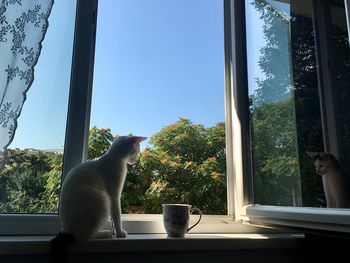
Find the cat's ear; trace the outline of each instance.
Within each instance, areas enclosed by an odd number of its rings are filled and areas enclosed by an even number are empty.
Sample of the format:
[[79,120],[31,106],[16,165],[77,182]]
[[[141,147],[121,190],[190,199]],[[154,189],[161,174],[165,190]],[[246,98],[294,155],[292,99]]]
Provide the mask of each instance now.
[[147,139],[149,137],[135,136],[134,137],[134,144],[138,144],[143,141]]
[[308,156],[315,160],[319,158],[320,158],[321,155],[320,152],[311,152],[307,151]]

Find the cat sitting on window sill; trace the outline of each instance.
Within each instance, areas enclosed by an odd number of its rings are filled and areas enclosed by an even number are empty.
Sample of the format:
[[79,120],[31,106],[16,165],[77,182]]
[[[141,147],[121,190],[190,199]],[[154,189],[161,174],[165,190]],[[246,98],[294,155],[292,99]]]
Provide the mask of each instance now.
[[127,233],[122,227],[121,222],[121,208],[120,199],[127,171],[127,165],[136,163],[138,161],[140,149],[140,142],[144,141],[147,137],[129,136],[121,136],[111,145],[107,152],[98,159],[85,162],[77,166],[70,171],[64,181],[61,189],[59,214],[63,229],[51,242],[51,254],[53,262],[67,262],[67,250],[70,245],[76,243],[82,243],[92,238],[109,238],[113,236],[112,230],[103,230],[101,229],[109,217],[111,217],[113,224],[116,237],[121,238],[126,237]]

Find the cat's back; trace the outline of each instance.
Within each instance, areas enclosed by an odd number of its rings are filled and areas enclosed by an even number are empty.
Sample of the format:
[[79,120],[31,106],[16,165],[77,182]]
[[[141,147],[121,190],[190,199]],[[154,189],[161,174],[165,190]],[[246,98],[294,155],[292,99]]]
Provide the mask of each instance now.
[[102,178],[101,173],[98,168],[98,165],[96,161],[87,161],[73,168],[68,174],[64,181],[62,188],[62,192],[63,194],[68,191],[75,191],[80,188],[85,187],[92,187],[97,189],[103,187],[103,182]]
[[91,235],[97,231],[105,220],[109,211],[109,205],[110,199],[106,191],[106,188],[97,164],[96,161],[88,161],[77,166],[70,171],[65,179],[61,190],[59,215],[62,223],[62,232],[73,234],[75,240],[85,240],[91,237]]
[[350,178],[343,168],[340,162],[333,156],[331,159],[329,170],[327,174],[324,178],[326,181],[328,188],[332,188],[330,190],[335,203],[335,207],[340,208],[350,208]]

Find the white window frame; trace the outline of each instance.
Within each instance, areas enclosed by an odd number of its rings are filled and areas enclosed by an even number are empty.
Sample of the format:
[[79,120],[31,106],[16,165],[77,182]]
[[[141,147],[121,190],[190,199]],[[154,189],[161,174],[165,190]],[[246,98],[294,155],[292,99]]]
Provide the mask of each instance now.
[[[350,233],[350,209],[339,209],[300,207],[272,206],[262,205],[254,205],[254,201],[251,197],[248,204],[244,203],[236,214],[238,219],[245,223],[255,225],[275,227],[286,227],[290,229],[300,230],[308,232],[323,231],[341,234],[344,233]],[[337,152],[336,130],[332,128],[334,117],[334,103],[329,98],[332,92],[330,83],[331,75],[330,70],[327,65],[320,68],[321,72],[319,78],[320,84],[320,94],[328,94],[323,96],[329,100],[321,101],[321,106],[323,113],[322,119],[323,129],[323,133],[329,135],[324,137],[326,150],[334,152],[337,156]],[[324,46],[326,41],[325,32],[323,28],[324,24],[322,18],[323,13],[319,9],[319,5],[323,5],[322,1],[313,1],[314,5],[314,15],[317,16],[316,30],[322,44],[317,46],[319,59],[318,63],[322,66],[328,64],[326,59],[328,55],[327,47]],[[240,121],[247,123],[241,126],[246,128],[250,120],[246,116],[240,115]],[[247,56],[242,56],[237,65],[246,65]],[[236,36],[238,34],[246,35],[245,27],[241,27],[242,32],[235,32]],[[246,136],[246,141],[250,137],[248,129],[241,132]],[[243,151],[243,155],[248,161],[251,157],[249,153]],[[235,98],[238,102],[247,98],[239,96]],[[251,171],[249,165],[242,170]],[[231,3],[237,4],[236,0],[231,0]],[[347,21],[349,21],[348,13],[346,11]],[[248,109],[246,106],[245,110],[247,113]],[[279,0],[282,2],[287,2],[284,0]],[[243,0],[237,2],[246,2]],[[247,177],[251,179],[251,175]],[[246,12],[240,11],[244,14]],[[246,18],[240,18],[243,20]]]

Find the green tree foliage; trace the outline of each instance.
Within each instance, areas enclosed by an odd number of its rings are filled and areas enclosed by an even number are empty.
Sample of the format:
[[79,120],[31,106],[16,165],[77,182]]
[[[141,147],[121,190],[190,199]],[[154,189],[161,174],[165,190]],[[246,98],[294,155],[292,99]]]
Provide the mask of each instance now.
[[297,154],[295,149],[296,143],[293,114],[293,103],[291,99],[286,99],[277,103],[267,103],[253,109],[252,133],[254,138],[253,148],[255,164],[255,197],[258,203],[262,204],[277,205],[296,205],[298,201],[299,191],[300,190],[297,158]]
[[40,151],[28,150],[9,150],[8,158],[5,168],[0,173],[0,184],[1,188],[0,197],[1,202],[0,205],[0,212],[5,213],[28,213],[41,212],[47,209],[42,207],[42,193],[45,192],[45,188],[48,177],[47,176],[51,169],[49,162],[49,160],[53,155],[53,153],[45,153]]
[[145,199],[145,194],[149,186],[149,182],[144,178],[143,174],[144,172],[141,166],[140,162],[128,166],[128,173],[125,181],[121,198],[122,209],[123,213],[145,213],[144,209]]
[[111,133],[111,130],[108,128],[104,128],[100,129],[95,126],[94,126],[90,129],[89,133],[88,144],[88,158],[89,160],[97,158],[104,154],[108,149],[113,141],[114,141],[114,137]]
[[149,183],[149,188],[146,193],[145,210],[148,213],[161,213],[161,203],[189,203],[201,209],[204,213],[211,214],[222,214],[226,213],[226,172],[224,151],[225,147],[225,129],[223,123],[219,123],[215,126],[210,128],[195,124],[186,119],[180,119],[179,121],[166,127],[152,137],[150,141],[151,147],[144,150],[141,156],[141,165],[143,169],[143,175]]
[[[225,127],[222,122],[213,127],[206,128],[201,125],[194,124],[186,119],[180,119],[179,121],[166,127],[151,138],[151,146],[141,152],[140,162],[129,167],[122,195],[122,209],[124,213],[161,213],[161,203],[168,202],[183,202],[190,203],[202,209],[204,213],[217,214],[226,213],[226,176],[225,153]],[[45,152],[34,150],[10,150],[6,166],[0,173],[0,213],[57,213],[62,172],[62,153]],[[93,127],[90,131],[88,153],[90,159],[96,159],[105,152],[111,144],[114,138],[109,129]]]
[[41,204],[42,210],[39,212],[46,213],[55,213],[58,211],[59,195],[61,186],[62,168],[63,158],[63,154],[58,153],[51,156],[48,160],[50,167],[50,171],[46,173],[46,178],[45,189],[41,196]]

